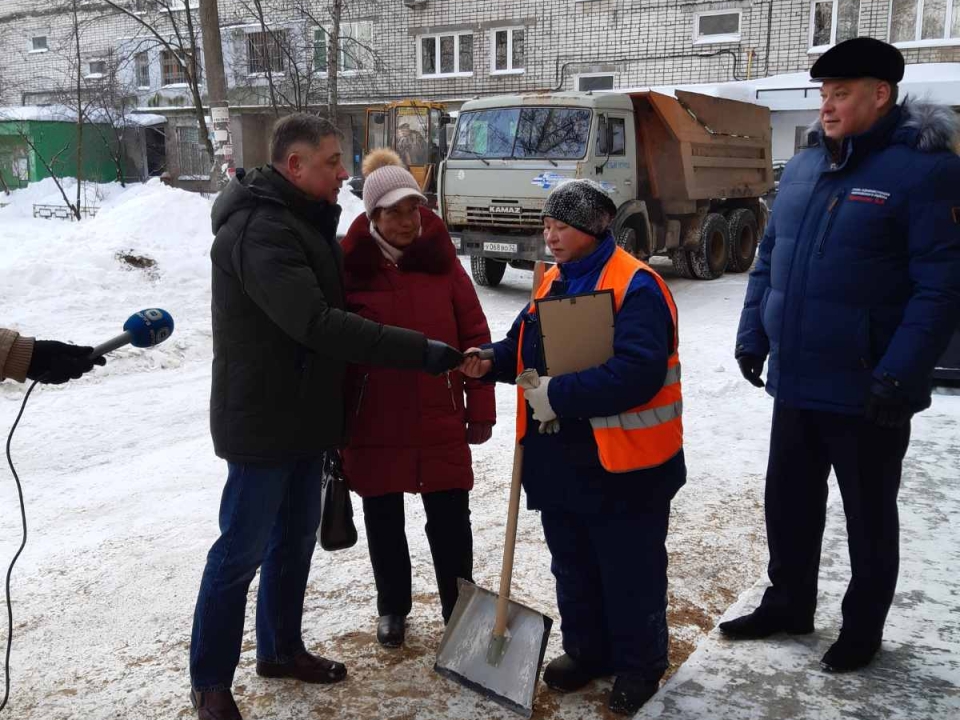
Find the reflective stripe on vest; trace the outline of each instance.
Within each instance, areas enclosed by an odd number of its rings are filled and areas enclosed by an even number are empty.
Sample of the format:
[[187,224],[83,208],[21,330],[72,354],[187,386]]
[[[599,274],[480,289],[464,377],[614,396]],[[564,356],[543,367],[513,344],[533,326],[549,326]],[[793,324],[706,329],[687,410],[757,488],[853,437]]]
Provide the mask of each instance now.
[[[673,351],[669,358],[663,386],[651,400],[644,404],[612,416],[590,419],[602,466],[609,472],[620,473],[655,467],[661,465],[676,455],[682,449],[682,397],[680,361],[677,348],[679,339],[677,309],[668,287],[661,277],[646,264],[617,248],[601,272],[595,290],[613,290],[616,311],[619,312],[636,271],[647,272],[656,280],[670,311],[674,329]],[[555,266],[546,273],[535,297],[539,299],[546,296],[559,274],[559,268]],[[517,437],[522,438],[526,431],[526,412],[522,390],[518,389]],[[523,369],[522,354],[524,325],[521,325],[518,349],[518,375]],[[535,312],[535,303],[531,303],[529,312]]]

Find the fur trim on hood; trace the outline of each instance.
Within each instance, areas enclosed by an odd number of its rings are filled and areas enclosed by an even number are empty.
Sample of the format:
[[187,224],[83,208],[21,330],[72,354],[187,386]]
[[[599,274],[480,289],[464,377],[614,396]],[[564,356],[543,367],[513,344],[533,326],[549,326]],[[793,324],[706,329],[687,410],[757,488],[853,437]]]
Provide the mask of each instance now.
[[[904,98],[901,107],[902,118],[899,125],[891,137],[891,144],[899,143],[908,145],[922,152],[932,153],[946,151],[957,152],[960,147],[960,116],[947,106],[915,101],[908,96]],[[808,127],[808,142],[811,147],[821,144],[823,137],[821,122],[819,118]]]
[[924,152],[937,152],[945,150],[957,151],[960,144],[960,116],[948,106],[929,103],[914,102],[908,98],[903,103],[905,120],[900,127],[914,131],[916,140],[914,146]]
[[[421,206],[421,235],[403,253],[398,266],[401,271],[441,275],[449,272],[457,260],[456,252],[446,227],[441,219],[429,209]],[[362,282],[377,274],[386,261],[369,228],[370,220],[362,214],[355,219],[342,243],[344,255],[344,270],[349,284]]]

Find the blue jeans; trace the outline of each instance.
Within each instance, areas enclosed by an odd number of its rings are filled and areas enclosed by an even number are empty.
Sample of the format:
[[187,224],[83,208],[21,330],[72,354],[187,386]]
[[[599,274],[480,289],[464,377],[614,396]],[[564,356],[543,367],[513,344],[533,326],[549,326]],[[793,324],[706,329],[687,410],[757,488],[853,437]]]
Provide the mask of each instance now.
[[195,611],[190,652],[191,685],[198,691],[229,690],[240,657],[247,592],[259,566],[261,574],[256,615],[257,659],[274,663],[286,662],[304,650],[301,627],[305,590],[320,519],[323,457],[268,467],[228,463],[228,478],[223,492],[219,514],[220,536],[209,551]]

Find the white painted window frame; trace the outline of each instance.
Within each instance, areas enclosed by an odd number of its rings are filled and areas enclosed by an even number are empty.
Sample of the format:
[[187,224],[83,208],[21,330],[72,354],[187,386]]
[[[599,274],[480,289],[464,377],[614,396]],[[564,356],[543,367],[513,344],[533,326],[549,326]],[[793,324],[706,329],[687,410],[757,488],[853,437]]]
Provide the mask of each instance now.
[[[461,30],[424,34],[416,36],[417,79],[438,79],[468,77],[474,76],[474,71],[464,72],[459,71],[460,57],[460,38],[464,36],[474,36],[474,32],[470,30]],[[456,71],[452,73],[444,73],[439,71],[440,65],[440,38],[450,36],[455,37],[454,58]],[[439,72],[432,74],[424,74],[422,63],[422,41],[430,38],[435,38],[435,65]]]
[[[49,52],[49,33],[42,34],[38,34],[30,36],[30,49],[27,54],[41,54]],[[43,37],[46,47],[41,48],[35,48],[34,41]]]
[[[836,38],[838,19],[838,8],[839,4],[838,0],[811,0],[810,4],[809,19],[808,44],[808,54],[815,54],[824,52],[836,44]],[[814,45],[816,6],[828,2],[832,3],[830,42],[825,45]]]
[[[84,79],[92,80],[101,79],[105,77],[107,69],[107,61],[102,58],[95,58],[87,61],[87,66],[88,72],[84,75]],[[104,72],[94,72],[91,66],[95,63],[102,63],[104,67]]]
[[[693,44],[698,46],[705,45],[729,43],[736,43],[741,41],[742,35],[742,9],[737,8],[732,9],[698,12],[694,14],[693,29]],[[734,14],[738,15],[738,31],[734,33],[720,34],[716,35],[700,36],[699,31],[700,19],[704,17],[724,15],[732,15]]]
[[[519,30],[524,32],[524,66],[526,65],[528,32],[526,27],[522,25],[510,25],[491,29],[489,33],[490,57],[490,74],[499,76],[504,75],[515,75],[524,74],[526,68],[512,68],[513,56],[513,48],[514,32]],[[496,34],[504,31],[508,33],[507,40],[507,54],[508,68],[502,70],[496,69]]]
[[[190,86],[186,76],[184,64],[187,58],[179,57],[180,53],[163,48],[159,53],[159,64],[160,70],[159,79],[161,88],[185,88]],[[171,53],[179,59],[181,69],[183,70],[184,82],[177,82],[168,84],[164,82],[164,53]]]
[[164,8],[160,9],[171,13],[176,12],[184,12],[188,9],[193,10],[199,9],[199,0],[169,0],[169,4]]
[[573,85],[574,91],[579,92],[579,79],[587,77],[612,77],[613,81],[612,89],[615,91],[618,85],[619,74],[616,72],[589,72],[587,73],[580,73],[572,75]]
[[[259,24],[248,29],[244,29],[244,47],[246,70],[247,70],[246,77],[252,79],[264,79],[269,77],[278,78],[284,78],[286,74],[286,70],[277,70],[254,72],[249,72],[250,58],[249,36],[265,32]],[[292,32],[288,27],[279,27],[267,26],[266,32],[270,34],[278,33],[287,34]],[[288,58],[282,55],[282,61],[285,68],[289,62]],[[289,42],[289,34],[283,40]]]
[[[152,68],[152,59],[148,51],[144,51],[136,52],[133,56],[134,72],[134,78],[135,84],[138,90],[149,90],[152,86],[153,75]],[[139,58],[142,56],[146,57],[146,64],[148,75],[148,84],[144,85],[140,84],[140,69]]]
[[[338,77],[354,77],[362,75],[368,75],[376,72],[376,68],[372,66],[368,68],[347,70],[342,70],[343,50],[338,47]],[[357,40],[356,35],[361,34],[353,31],[364,23],[369,29],[369,44],[372,45],[374,34],[374,21],[369,19],[346,21],[341,23],[341,31],[344,26],[353,26],[349,39]],[[317,31],[322,31],[327,34],[323,42],[327,43],[332,26],[314,26],[312,35],[315,49]],[[314,74],[320,78],[328,78],[328,70],[320,71],[314,70]],[[376,64],[376,58],[371,56],[372,65]],[[329,55],[329,44],[325,50]],[[344,37],[341,33],[340,40]]]
[[[808,55],[821,54],[825,52],[835,45],[837,41],[836,38],[838,27],[840,0],[811,0],[810,7],[810,16],[808,35]],[[830,1],[832,5],[830,42],[826,45],[814,45],[815,21],[815,5]],[[858,10],[858,32],[860,25],[864,4],[864,0],[860,0],[860,4]]]
[[[944,38],[920,40],[922,32],[923,11],[924,0],[915,0],[917,7],[917,16],[914,36],[915,40],[893,43],[896,47],[905,49],[931,47],[960,46],[960,37],[949,37],[954,6],[960,4],[960,0],[946,0]],[[887,38],[891,39],[893,13],[893,0],[889,0],[888,24],[887,29]]]

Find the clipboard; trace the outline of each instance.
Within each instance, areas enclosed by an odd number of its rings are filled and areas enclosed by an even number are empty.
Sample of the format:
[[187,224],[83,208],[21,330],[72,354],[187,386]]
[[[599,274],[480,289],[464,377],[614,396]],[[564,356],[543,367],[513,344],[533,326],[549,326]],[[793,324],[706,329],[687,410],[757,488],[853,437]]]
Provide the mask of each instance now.
[[585,370],[603,364],[614,355],[614,338],[615,304],[613,290],[603,290],[587,293],[543,298],[535,301],[536,310],[539,320],[541,347],[547,376],[552,376]]

